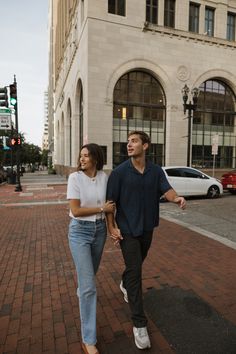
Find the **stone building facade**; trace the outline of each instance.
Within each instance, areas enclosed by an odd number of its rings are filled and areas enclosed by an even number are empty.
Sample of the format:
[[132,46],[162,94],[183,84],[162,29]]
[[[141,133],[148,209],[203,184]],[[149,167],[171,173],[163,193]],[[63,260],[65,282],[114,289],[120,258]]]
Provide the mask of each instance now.
[[[186,165],[189,154],[191,165],[201,169],[211,168],[213,163],[212,146],[217,145],[215,159],[216,169],[230,169],[236,166],[236,46],[235,36],[236,0],[211,1],[203,0],[188,1],[180,0],[51,0],[50,49],[50,68],[49,103],[53,104],[49,118],[54,127],[53,161],[56,169],[63,174],[67,174],[76,167],[78,154],[81,145],[87,142],[95,142],[102,146],[106,162],[105,168],[109,170],[127,158],[125,150],[128,132],[135,129],[143,130],[151,135],[152,143],[149,153],[152,160],[163,165]],[[197,88],[197,106],[184,112],[183,107],[183,88],[187,84],[189,91],[187,102],[192,107],[193,101],[192,90]]]

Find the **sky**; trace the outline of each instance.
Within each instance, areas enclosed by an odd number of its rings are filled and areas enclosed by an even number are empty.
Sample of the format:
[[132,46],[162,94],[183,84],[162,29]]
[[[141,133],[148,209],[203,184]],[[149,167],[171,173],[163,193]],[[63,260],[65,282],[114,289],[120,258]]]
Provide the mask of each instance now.
[[14,0],[8,1],[4,0],[0,0],[1,15],[0,26],[1,41],[0,48],[0,87],[9,86],[14,80],[16,74],[18,102],[18,121],[19,131],[23,133],[27,143],[32,143],[41,147],[42,143],[44,116],[44,93],[47,89],[48,83],[48,50],[49,46],[48,39],[48,0]]

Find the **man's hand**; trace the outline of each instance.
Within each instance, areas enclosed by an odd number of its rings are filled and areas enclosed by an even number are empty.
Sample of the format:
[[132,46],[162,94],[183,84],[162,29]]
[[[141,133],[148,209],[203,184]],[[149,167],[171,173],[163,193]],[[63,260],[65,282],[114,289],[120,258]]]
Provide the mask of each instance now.
[[184,210],[186,207],[186,201],[184,197],[177,196],[173,201],[175,203],[179,204],[179,207]]
[[109,229],[110,235],[110,236],[114,241],[114,245],[119,245],[120,242],[123,238],[119,229],[117,228],[111,228]]
[[185,209],[186,207],[186,199],[185,201],[184,197],[178,196],[176,192],[172,187],[171,189],[167,191],[164,195],[166,199],[170,202],[177,203],[181,209]]

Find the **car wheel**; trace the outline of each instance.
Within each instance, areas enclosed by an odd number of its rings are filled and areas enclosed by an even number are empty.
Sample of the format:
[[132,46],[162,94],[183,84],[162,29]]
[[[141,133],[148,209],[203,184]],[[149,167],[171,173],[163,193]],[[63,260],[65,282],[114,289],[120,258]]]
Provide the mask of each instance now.
[[218,198],[220,195],[220,191],[218,187],[219,186],[213,185],[208,189],[207,196],[207,197],[211,199],[216,198]]

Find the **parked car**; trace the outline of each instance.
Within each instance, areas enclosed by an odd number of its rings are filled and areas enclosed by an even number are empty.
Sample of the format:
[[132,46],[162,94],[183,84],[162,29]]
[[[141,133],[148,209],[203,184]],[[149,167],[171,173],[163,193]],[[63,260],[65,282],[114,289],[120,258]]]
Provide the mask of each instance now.
[[228,190],[230,193],[235,194],[236,194],[236,170],[232,170],[222,175],[221,180],[222,186],[223,184],[223,189]]
[[162,167],[166,175],[169,182],[179,195],[184,196],[206,196],[209,198],[216,198],[223,194],[223,187],[220,181],[215,178],[208,175],[194,168],[181,166],[172,166],[168,167]]

